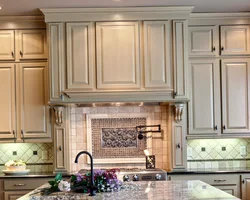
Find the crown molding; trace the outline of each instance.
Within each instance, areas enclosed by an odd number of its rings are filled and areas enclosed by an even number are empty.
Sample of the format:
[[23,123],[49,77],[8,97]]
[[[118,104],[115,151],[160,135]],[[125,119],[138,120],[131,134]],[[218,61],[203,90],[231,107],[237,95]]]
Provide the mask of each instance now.
[[153,20],[176,19],[187,19],[192,11],[194,7],[192,6],[180,6],[178,7],[174,6],[172,7],[131,7],[113,8],[115,7],[109,8],[48,8],[40,9],[45,16],[45,22],[57,22],[78,21],[106,21],[139,20]]
[[21,21],[40,21],[44,22],[44,16],[42,15],[38,15],[40,16],[0,16],[0,21],[16,22]]

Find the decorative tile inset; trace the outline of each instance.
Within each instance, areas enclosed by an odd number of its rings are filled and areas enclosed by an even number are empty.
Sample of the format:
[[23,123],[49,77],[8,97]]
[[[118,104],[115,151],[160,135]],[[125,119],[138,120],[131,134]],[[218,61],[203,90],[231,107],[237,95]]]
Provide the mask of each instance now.
[[116,148],[133,147],[137,148],[137,134],[138,134],[135,128],[102,128],[102,148]]

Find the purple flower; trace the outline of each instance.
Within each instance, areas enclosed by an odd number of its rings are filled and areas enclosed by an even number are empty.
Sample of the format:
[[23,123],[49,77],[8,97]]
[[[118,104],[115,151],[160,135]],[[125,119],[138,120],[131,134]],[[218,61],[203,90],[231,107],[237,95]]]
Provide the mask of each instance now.
[[77,173],[76,176],[76,182],[78,183],[82,181],[83,180],[83,176],[82,175]]

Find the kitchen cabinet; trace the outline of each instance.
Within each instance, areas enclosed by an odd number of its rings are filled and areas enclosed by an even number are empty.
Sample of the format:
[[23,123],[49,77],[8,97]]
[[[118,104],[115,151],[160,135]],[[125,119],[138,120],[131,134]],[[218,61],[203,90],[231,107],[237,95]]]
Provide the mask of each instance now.
[[189,66],[190,93],[189,112],[189,134],[195,135],[218,134],[221,132],[221,117],[220,88],[220,68],[219,61],[214,59],[200,59],[196,60],[191,60]]
[[25,191],[10,191],[4,192],[4,200],[16,200],[29,192],[31,191],[29,190]]
[[[94,27],[93,23],[89,22],[83,23],[68,23],[66,24],[67,52],[67,82],[66,91],[71,90],[82,90],[80,91],[92,90],[94,89],[95,79],[95,38]],[[108,64],[108,67],[113,67]]]
[[217,54],[218,50],[218,41],[217,37],[218,27],[216,26],[193,26],[195,27],[190,27],[188,28],[189,32],[188,35],[189,33],[189,56],[214,56]]
[[14,36],[14,31],[12,30],[0,30],[0,42],[1,46],[0,51],[0,60],[14,60],[14,50],[15,52],[14,43],[15,45]]
[[177,175],[169,175],[169,180],[200,180],[215,187],[235,196],[239,198],[240,198],[240,174],[230,174],[230,176],[227,174],[206,174],[198,175],[200,174],[186,175],[182,175],[184,174],[179,175],[175,174]]
[[230,26],[221,26],[220,29],[221,44],[220,45],[221,55],[245,55],[250,54],[250,26],[248,25],[234,25]]
[[49,108],[46,104],[47,94],[47,63],[23,63],[17,64],[10,63],[6,64],[0,64],[0,77],[2,97],[0,101],[1,109],[1,133],[0,139],[6,139],[21,142],[22,140],[26,142],[30,139],[34,140],[36,138],[42,141],[42,139],[51,140],[50,120],[49,113]]
[[171,41],[171,24],[170,20],[168,21],[143,21],[144,45],[144,51],[145,81],[145,89],[168,89],[172,90],[172,82],[171,53],[170,49]]
[[193,57],[194,56],[218,56],[219,54],[223,56],[225,55],[229,56],[240,55],[246,55],[250,54],[250,47],[249,43],[250,37],[250,25],[216,25],[210,26],[198,25],[196,26],[189,26],[189,56]]
[[242,200],[246,200],[250,199],[250,175],[246,174],[242,175],[241,176],[241,198]]
[[141,73],[140,60],[140,48],[139,37],[140,39],[139,30],[139,22],[96,22],[96,41],[97,63],[97,89],[117,90],[121,90],[123,89],[127,90],[140,89],[141,85],[140,78]]

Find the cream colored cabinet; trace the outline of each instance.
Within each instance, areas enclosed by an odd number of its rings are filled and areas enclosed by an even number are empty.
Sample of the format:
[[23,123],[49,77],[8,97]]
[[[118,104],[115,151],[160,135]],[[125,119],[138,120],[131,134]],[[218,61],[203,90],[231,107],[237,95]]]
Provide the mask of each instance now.
[[0,60],[13,60],[15,59],[14,54],[15,50],[14,46],[15,42],[14,35],[15,35],[13,30],[0,30],[0,42],[1,46],[0,51]]
[[195,26],[193,27],[189,27],[189,37],[189,56],[214,56],[217,54],[218,50],[218,44],[217,35],[218,30],[217,26]]
[[18,81],[17,88],[18,96],[17,96],[19,111],[18,120],[20,123],[21,137],[26,138],[51,138],[50,124],[49,119],[50,119],[49,112],[49,108],[46,104],[47,100],[47,63],[22,63],[17,66]]
[[221,55],[243,55],[250,54],[250,26],[248,25],[235,25],[233,26],[221,26],[220,29],[221,44],[220,45],[221,51]]
[[0,64],[0,92],[1,96],[0,103],[0,111],[1,109],[0,119],[1,123],[0,128],[0,138],[15,138],[16,126],[16,105],[15,101],[16,97],[15,86],[15,65],[12,63],[7,63],[5,64]]
[[0,64],[0,84],[1,82],[0,90],[2,93],[2,97],[0,101],[1,109],[1,123],[0,128],[1,132],[0,139],[20,141],[27,139],[43,139],[51,141],[50,119],[49,114],[49,108],[46,104],[47,98],[47,63],[23,63],[21,64]]
[[36,29],[38,30],[18,30],[17,32],[18,40],[18,44],[17,55],[19,55],[19,59],[21,60],[32,59],[46,59],[47,57],[46,35],[46,30],[41,29],[43,30]]
[[191,60],[189,66],[190,93],[189,112],[189,134],[199,135],[206,134],[217,134],[221,132],[221,117],[220,94],[220,68],[218,60],[210,59],[203,59],[205,60],[199,59],[201,60]]
[[226,60],[222,60],[222,103],[222,117],[223,133],[227,133],[231,134],[236,133],[250,133],[250,121],[249,116],[250,110],[249,105],[250,107],[250,96],[249,92],[250,84],[250,59],[228,59]]
[[21,197],[28,193],[30,191],[28,190],[26,191],[10,191],[4,192],[4,200],[16,200]]
[[140,45],[139,41],[140,37],[139,28],[139,22],[96,22],[96,42],[97,64],[97,89],[114,90],[127,90],[140,89],[141,85],[140,76],[141,71],[140,66]]
[[143,21],[144,45],[144,55],[145,77],[145,88],[150,89],[172,89],[172,78],[171,57],[171,53],[170,49],[171,43],[171,21]]
[[249,200],[250,198],[250,176],[246,174],[247,175],[243,174],[245,175],[241,175],[241,199],[244,200]]
[[[81,91],[92,90],[94,89],[95,79],[95,37],[94,27],[93,23],[89,22],[90,23],[67,23],[66,25],[67,53],[67,81],[66,92],[70,90],[76,90]],[[112,66],[107,66],[112,63],[107,63],[103,62],[103,67],[107,67],[111,69],[110,74],[105,74],[104,79],[108,77],[105,76],[114,75],[113,73]],[[104,35],[103,39],[106,40],[108,36],[104,30]],[[106,57],[103,59],[108,62],[106,59],[111,59]],[[100,47],[101,49],[103,44],[102,43]],[[111,55],[105,55],[110,56],[113,58]],[[110,37],[112,38],[112,34]],[[118,66],[113,66],[114,67]]]

